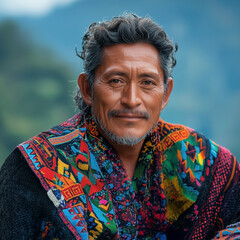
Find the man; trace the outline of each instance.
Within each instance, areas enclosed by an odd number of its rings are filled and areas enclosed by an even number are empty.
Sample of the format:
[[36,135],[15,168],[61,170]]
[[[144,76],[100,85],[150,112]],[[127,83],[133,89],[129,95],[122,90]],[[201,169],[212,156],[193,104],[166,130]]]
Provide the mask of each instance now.
[[75,98],[80,110],[78,114],[71,119],[20,144],[8,158],[2,168],[0,176],[0,212],[1,216],[0,229],[1,239],[208,239],[225,237],[236,239],[240,236],[239,229],[240,205],[239,164],[231,153],[188,127],[166,123],[159,118],[160,113],[166,106],[173,87],[172,69],[176,63],[174,54],[177,49],[160,27],[150,19],[129,14],[100,23],[91,25],[83,40],[83,49],[79,56],[83,59],[85,72],[80,75],[78,81],[79,91]]

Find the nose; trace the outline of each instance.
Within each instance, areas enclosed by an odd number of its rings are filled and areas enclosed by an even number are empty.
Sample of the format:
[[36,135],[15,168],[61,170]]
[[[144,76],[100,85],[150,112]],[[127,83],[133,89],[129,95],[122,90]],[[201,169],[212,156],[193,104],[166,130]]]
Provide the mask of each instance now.
[[130,83],[125,86],[123,90],[121,100],[121,104],[124,105],[129,108],[134,108],[140,105],[141,105],[140,90],[136,84],[134,83]]

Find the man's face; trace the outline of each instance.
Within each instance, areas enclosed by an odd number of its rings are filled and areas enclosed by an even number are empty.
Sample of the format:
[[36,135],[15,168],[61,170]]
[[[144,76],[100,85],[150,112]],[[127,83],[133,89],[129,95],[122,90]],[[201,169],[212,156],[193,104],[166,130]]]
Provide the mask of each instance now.
[[[134,145],[143,139],[155,125],[157,122],[161,111],[165,106],[172,88],[172,79],[170,79],[171,84],[170,91],[164,94],[164,73],[160,66],[160,62],[157,50],[151,45],[147,43],[138,43],[134,44],[121,44],[105,47],[103,53],[102,63],[95,72],[95,79],[93,89],[91,102],[93,114],[99,127],[99,131],[110,141],[119,141],[116,139],[126,139],[130,140],[130,145]],[[124,144],[124,141],[118,142]]]

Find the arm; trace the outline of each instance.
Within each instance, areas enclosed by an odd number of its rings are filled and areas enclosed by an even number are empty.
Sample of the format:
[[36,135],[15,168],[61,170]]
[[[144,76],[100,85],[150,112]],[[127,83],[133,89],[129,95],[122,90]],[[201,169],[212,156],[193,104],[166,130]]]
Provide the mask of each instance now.
[[39,181],[30,168],[18,149],[15,149],[12,153],[6,160],[0,171],[0,234],[1,232],[0,239],[45,239],[46,236],[49,239],[73,239],[71,234],[67,228],[66,229],[58,214],[52,202],[48,198],[46,193]]
[[235,164],[233,164],[232,172],[230,176],[229,182],[226,187],[224,194],[224,199],[219,216],[223,223],[223,230],[220,230],[217,234],[214,239],[236,239],[240,238],[240,169],[239,162],[237,162],[233,157],[233,161],[235,161]]

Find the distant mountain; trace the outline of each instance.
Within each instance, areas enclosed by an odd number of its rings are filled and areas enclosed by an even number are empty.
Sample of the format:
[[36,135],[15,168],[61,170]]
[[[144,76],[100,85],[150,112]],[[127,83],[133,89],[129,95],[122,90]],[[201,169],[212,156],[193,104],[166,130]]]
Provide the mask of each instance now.
[[74,111],[72,98],[69,93],[72,93],[74,85],[69,82],[73,77],[72,69],[61,59],[56,59],[57,55],[53,54],[50,50],[36,45],[26,37],[16,24],[10,21],[0,22],[0,94],[1,98],[0,105],[0,127],[1,131],[0,138],[0,166],[9,153],[12,151],[15,146],[42,131],[60,123],[71,116]]
[[[239,37],[240,31],[238,25],[240,18],[239,12],[240,10],[240,2],[232,0],[231,3],[224,1],[195,1],[194,3],[187,1],[181,1],[175,0],[167,1],[151,0],[146,2],[145,0],[133,0],[129,1],[125,0],[118,1],[106,0],[101,1],[97,0],[86,1],[78,1],[64,8],[59,8],[50,14],[40,18],[15,18],[19,23],[32,34],[35,40],[47,45],[51,46],[59,52],[70,61],[73,65],[78,67],[78,62],[75,57],[75,45],[81,47],[81,38],[89,25],[93,22],[105,19],[109,19],[126,11],[130,12],[134,12],[142,16],[150,16],[166,29],[167,33],[179,43],[181,51],[186,51],[188,47],[193,47],[203,51],[212,53],[217,51],[224,56],[224,51],[220,52],[222,45],[226,44],[232,45],[232,37]],[[235,36],[229,36],[229,33],[233,34],[236,30]]]
[[82,69],[81,62],[75,55],[75,45],[81,50],[81,38],[88,27],[92,22],[111,18],[126,11],[135,13],[141,16],[150,16],[164,28],[172,39],[178,42],[179,48],[177,55],[177,65],[173,73],[175,82],[174,89],[169,105],[162,115],[166,121],[182,123],[197,129],[220,144],[229,148],[240,157],[240,151],[238,145],[238,136],[240,132],[239,120],[240,116],[240,71],[239,67],[240,47],[240,1],[234,0],[229,1],[219,0],[207,1],[151,0],[147,1],[143,0],[110,0],[88,0],[76,2],[64,8],[59,8],[50,14],[40,18],[19,17],[15,19],[30,38],[39,43],[50,47],[74,68],[74,73],[76,77]]

